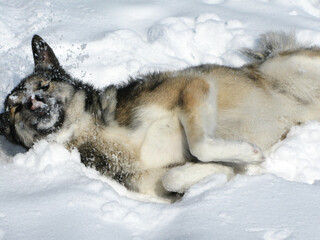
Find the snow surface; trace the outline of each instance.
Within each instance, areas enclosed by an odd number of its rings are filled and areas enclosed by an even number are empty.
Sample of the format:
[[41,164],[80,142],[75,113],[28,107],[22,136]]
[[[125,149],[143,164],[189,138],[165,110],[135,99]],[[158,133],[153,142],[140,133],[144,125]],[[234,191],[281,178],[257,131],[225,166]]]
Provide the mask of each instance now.
[[[79,153],[75,151],[69,152],[61,145],[40,141],[28,152],[7,142],[4,138],[0,136],[0,239],[191,239],[263,239],[270,240],[293,239],[319,239],[320,205],[320,122],[311,121],[302,126],[292,128],[287,138],[273,147],[261,170],[263,174],[256,176],[238,176],[228,182],[223,175],[215,175],[207,178],[192,187],[180,202],[170,205],[149,197],[130,192],[118,184],[100,175],[92,169],[85,168],[80,162]],[[0,0],[0,99],[1,103],[14,86],[33,69],[30,41],[33,34],[39,34],[51,45],[63,66],[73,75],[99,87],[124,81],[131,75],[157,70],[179,69],[188,66],[207,62],[239,66],[248,61],[237,50],[244,47],[254,47],[257,43],[258,35],[270,30],[295,31],[300,41],[312,44],[320,43],[319,21],[320,17],[320,0],[181,0],[115,0],[111,1],[95,0],[48,1]]]

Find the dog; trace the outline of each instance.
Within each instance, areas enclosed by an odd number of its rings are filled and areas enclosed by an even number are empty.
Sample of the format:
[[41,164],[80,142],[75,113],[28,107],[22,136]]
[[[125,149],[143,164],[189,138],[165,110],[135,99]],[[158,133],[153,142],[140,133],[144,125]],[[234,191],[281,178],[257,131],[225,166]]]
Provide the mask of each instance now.
[[270,32],[261,36],[259,48],[252,50],[244,48],[243,53],[252,59],[251,63],[238,68],[209,64],[190,67],[182,70],[152,73],[129,79],[127,83],[107,86],[103,89],[96,89],[90,85],[73,78],[63,69],[50,46],[40,37],[36,35],[32,38],[32,47],[34,62],[34,72],[22,80],[7,96],[4,105],[5,110],[0,116],[0,134],[4,135],[7,139],[28,149],[36,142],[42,139],[58,142],[70,149],[77,148],[80,154],[82,163],[97,170],[102,174],[112,178],[125,186],[130,190],[153,196],[175,200],[193,184],[212,174],[225,174],[229,179],[237,173],[237,166],[258,165],[265,160],[264,152],[279,140],[284,138],[291,127],[312,120],[320,120],[320,47],[302,47],[291,34]]

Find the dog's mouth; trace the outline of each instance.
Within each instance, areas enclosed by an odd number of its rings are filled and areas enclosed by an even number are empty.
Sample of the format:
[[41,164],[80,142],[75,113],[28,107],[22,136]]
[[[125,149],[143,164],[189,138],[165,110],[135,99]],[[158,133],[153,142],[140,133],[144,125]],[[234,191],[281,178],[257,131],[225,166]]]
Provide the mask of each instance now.
[[30,96],[28,99],[25,103],[25,108],[30,111],[34,114],[41,118],[42,117],[46,117],[49,115],[50,111],[49,105],[46,102],[46,100],[38,95],[33,95],[35,96]]
[[39,132],[44,133],[49,133],[54,131],[62,125],[63,117],[63,112],[62,105],[56,98],[47,96],[35,95],[30,95],[26,100],[24,104],[24,108],[25,108],[27,112],[26,116],[30,126]]

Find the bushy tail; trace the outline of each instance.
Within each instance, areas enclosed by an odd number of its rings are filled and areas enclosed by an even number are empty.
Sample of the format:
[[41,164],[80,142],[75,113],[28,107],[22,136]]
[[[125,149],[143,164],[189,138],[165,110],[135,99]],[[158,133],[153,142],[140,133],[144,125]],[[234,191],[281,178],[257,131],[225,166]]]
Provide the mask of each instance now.
[[281,32],[268,32],[266,33],[261,35],[259,42],[259,47],[256,49],[244,49],[243,48],[242,53],[256,61],[260,62],[265,60],[269,57],[274,55],[280,52],[285,51],[299,49],[300,45],[297,41],[294,33],[293,32],[289,33]]

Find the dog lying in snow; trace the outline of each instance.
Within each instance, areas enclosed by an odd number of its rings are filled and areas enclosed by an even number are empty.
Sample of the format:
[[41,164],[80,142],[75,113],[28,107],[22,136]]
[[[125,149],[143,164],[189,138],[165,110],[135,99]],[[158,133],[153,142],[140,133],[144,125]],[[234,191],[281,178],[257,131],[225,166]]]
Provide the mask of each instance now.
[[131,190],[146,194],[172,199],[173,193],[183,193],[188,187],[209,175],[217,173],[226,174],[230,179],[235,173],[236,166],[258,164],[264,160],[264,152],[280,139],[284,137],[291,127],[309,120],[320,120],[320,47],[307,48],[299,46],[293,36],[282,33],[267,33],[261,37],[259,50],[244,50],[244,53],[253,59],[253,63],[237,68],[209,64],[191,67],[177,71],[147,74],[130,80],[125,84],[107,86],[103,89],[98,89],[74,79],[61,67],[53,51],[45,41],[35,34],[32,40],[32,47],[35,67],[33,73],[22,80],[5,99],[5,112],[1,114],[1,134],[15,143],[29,148],[40,139],[48,138],[52,141],[60,142],[70,149],[77,148],[85,165],[96,168],[100,173],[111,177]]

